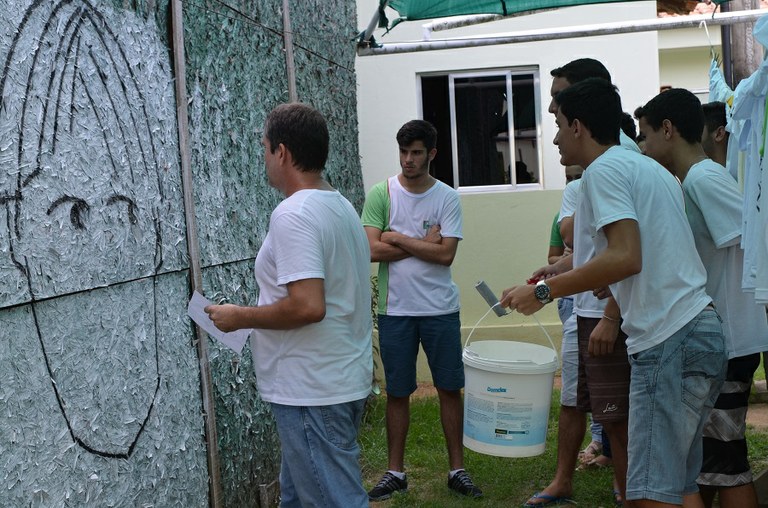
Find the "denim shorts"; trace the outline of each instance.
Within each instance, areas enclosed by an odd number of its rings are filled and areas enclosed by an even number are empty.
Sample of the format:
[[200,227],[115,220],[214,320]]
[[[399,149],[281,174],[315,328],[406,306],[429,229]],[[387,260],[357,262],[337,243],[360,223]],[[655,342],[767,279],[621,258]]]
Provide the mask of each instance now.
[[579,368],[578,367],[578,341],[576,325],[576,314],[572,314],[564,323],[561,350],[561,396],[560,401],[562,406],[577,407],[577,392]]
[[281,446],[281,468],[280,472],[281,508],[299,508],[303,506],[367,508],[369,503],[367,494],[363,486],[359,459],[360,451],[357,438],[366,398],[357,401],[323,406],[290,406],[272,403],[272,410],[276,420]]
[[386,390],[389,395],[396,397],[407,397],[416,390],[416,362],[420,344],[424,349],[430,369],[434,385],[438,388],[449,391],[456,391],[464,388],[464,377],[459,312],[438,316],[398,316],[378,315],[380,353],[385,374]]
[[698,492],[696,480],[702,466],[702,430],[717,397],[726,373],[727,357],[720,319],[712,307],[707,307],[685,326],[662,343],[630,356],[631,372],[627,485],[626,498],[630,500],[645,499],[674,504],[682,504],[683,496]]

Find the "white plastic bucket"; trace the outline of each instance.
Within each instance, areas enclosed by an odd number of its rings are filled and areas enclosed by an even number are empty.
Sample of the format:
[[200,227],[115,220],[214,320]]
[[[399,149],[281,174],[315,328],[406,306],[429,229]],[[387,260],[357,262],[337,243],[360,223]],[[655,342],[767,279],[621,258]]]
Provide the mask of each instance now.
[[504,457],[528,457],[544,453],[554,376],[558,366],[558,357],[554,350],[544,346],[511,341],[488,340],[475,342],[463,349],[463,360],[465,373],[464,424],[463,445],[470,449],[483,454]]

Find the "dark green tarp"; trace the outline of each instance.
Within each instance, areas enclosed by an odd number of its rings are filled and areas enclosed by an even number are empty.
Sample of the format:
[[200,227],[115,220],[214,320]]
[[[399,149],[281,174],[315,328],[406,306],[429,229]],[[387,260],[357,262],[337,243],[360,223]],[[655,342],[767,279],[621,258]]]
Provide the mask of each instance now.
[[[378,10],[378,28],[387,28],[387,33],[400,23],[404,21],[427,20],[456,16],[486,14],[506,16],[513,16],[540,11],[565,7],[595,4],[627,2],[640,0],[380,0]],[[684,9],[690,0],[666,0],[666,7],[661,3],[657,1],[657,8],[667,11],[674,12],[677,8]],[[364,31],[359,34],[359,41],[375,47],[378,43],[370,36],[372,31],[369,26],[369,34]],[[390,25],[385,12],[387,6],[397,12],[398,16]],[[726,3],[731,0],[711,0],[718,5]]]
[[[430,19],[463,15],[480,14],[495,14],[505,16],[512,16],[517,14],[549,9],[590,4],[625,2],[639,0],[390,0],[386,5],[399,13],[399,17],[392,26],[396,25],[401,21]],[[723,4],[730,0],[712,0],[716,4]],[[681,5],[686,3],[685,0],[678,0]],[[384,0],[380,0],[380,7],[384,4]],[[668,3],[674,3],[676,0],[672,0]]]
[[563,7],[590,4],[635,1],[639,0],[390,0],[388,6],[398,12],[401,20],[418,20],[472,14],[496,14],[506,16],[524,12]]

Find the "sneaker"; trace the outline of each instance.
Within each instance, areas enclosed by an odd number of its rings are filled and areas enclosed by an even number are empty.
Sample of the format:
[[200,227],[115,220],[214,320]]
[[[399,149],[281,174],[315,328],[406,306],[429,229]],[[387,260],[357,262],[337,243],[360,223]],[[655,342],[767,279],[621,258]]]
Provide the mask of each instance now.
[[460,494],[465,496],[477,498],[482,496],[482,491],[474,485],[469,475],[466,471],[462,470],[457,472],[454,476],[448,479],[448,487],[452,490]]
[[385,472],[378,484],[367,493],[370,501],[382,501],[390,498],[395,492],[407,492],[408,487],[407,478],[401,480],[391,473],[389,472]]

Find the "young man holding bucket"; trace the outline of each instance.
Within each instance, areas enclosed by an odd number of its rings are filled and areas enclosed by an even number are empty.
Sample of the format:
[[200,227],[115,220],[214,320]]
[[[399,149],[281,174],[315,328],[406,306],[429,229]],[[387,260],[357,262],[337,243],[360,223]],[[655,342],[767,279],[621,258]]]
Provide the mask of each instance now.
[[389,499],[393,493],[407,490],[408,484],[404,467],[405,443],[409,425],[409,398],[416,388],[416,359],[420,343],[426,353],[439,398],[442,428],[447,444],[449,464],[448,487],[459,494],[475,498],[483,495],[463,468],[463,405],[461,393],[464,383],[459,314],[459,295],[450,270],[462,232],[462,213],[458,193],[429,174],[430,163],[435,158],[437,132],[431,124],[422,120],[412,120],[401,127],[396,137],[399,146],[401,173],[375,185],[366,198],[362,218],[368,238],[372,262],[379,262],[379,291],[378,324],[380,349],[386,380],[387,402],[386,420],[388,447],[388,469],[374,488],[369,491],[369,499],[375,501]]
[[722,383],[726,364],[725,342],[719,320],[705,289],[707,274],[699,258],[685,212],[682,192],[676,179],[654,160],[617,146],[622,111],[620,98],[614,86],[602,79],[589,79],[563,90],[556,96],[558,129],[554,142],[559,148],[562,164],[578,164],[585,168],[577,217],[581,216],[590,229],[597,254],[584,264],[535,286],[518,286],[505,290],[501,303],[526,315],[537,311],[553,298],[608,286],[621,310],[631,370],[628,460],[626,498],[634,507],[701,506],[696,481],[701,465],[701,430]]
[[[555,476],[545,488],[533,494],[524,506],[533,508],[569,500],[573,493],[573,478],[579,449],[585,433],[585,414],[591,412],[594,420],[607,434],[612,443],[614,472],[614,498],[618,503],[623,497],[625,488],[627,427],[630,372],[626,351],[626,336],[619,329],[618,311],[613,300],[599,300],[589,290],[574,296],[575,333],[563,336],[562,389],[558,431],[558,458]],[[573,241],[573,255],[534,273],[535,277],[551,276],[572,269],[572,263],[582,264],[592,258],[595,252],[589,231],[575,210],[581,190],[581,180],[575,180],[565,188],[560,213],[562,228],[570,230]],[[589,78],[600,78],[610,82],[610,73],[600,61],[583,57],[551,71],[552,77],[550,113],[557,115],[555,98],[560,91]],[[640,153],[637,145],[620,130],[619,136],[621,147]]]

